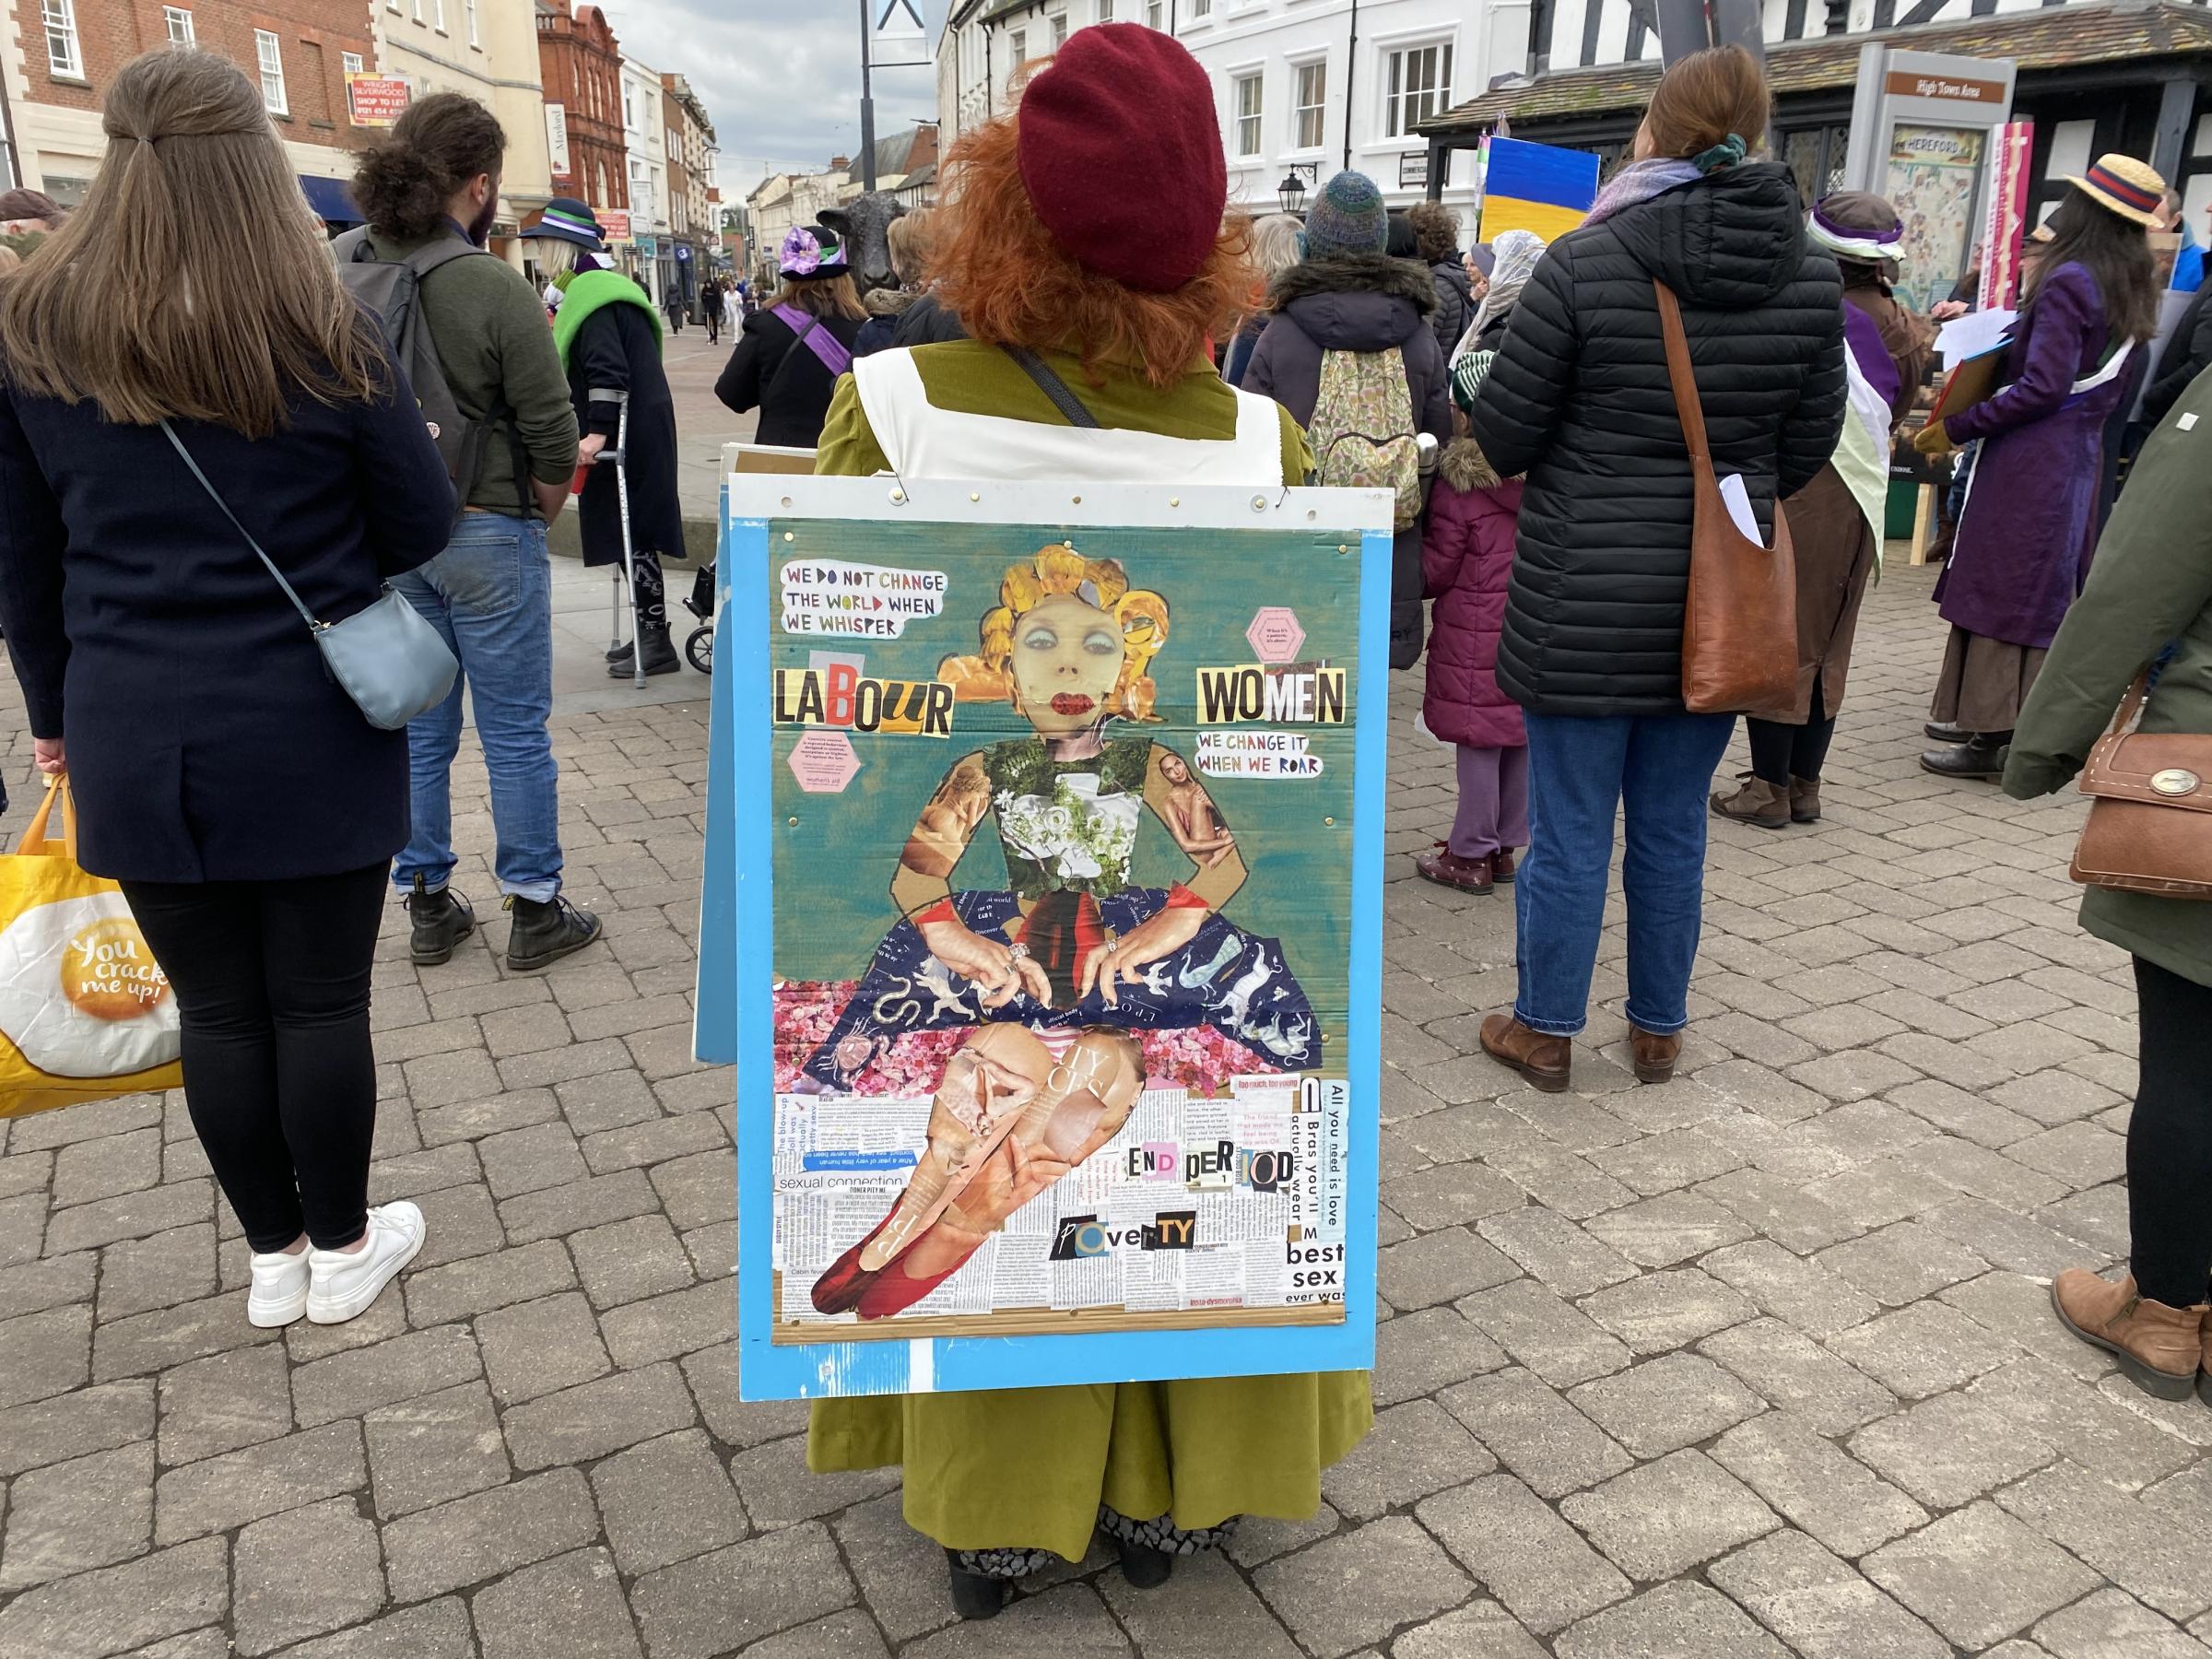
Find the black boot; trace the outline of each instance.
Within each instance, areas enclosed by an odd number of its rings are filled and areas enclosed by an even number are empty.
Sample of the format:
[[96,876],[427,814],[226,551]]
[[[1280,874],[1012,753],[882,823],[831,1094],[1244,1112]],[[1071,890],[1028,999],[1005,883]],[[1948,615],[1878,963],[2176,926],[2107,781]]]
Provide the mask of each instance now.
[[512,896],[505,901],[513,917],[507,950],[509,969],[525,972],[542,969],[589,946],[600,936],[603,925],[596,916],[573,905],[559,895],[543,903]]
[[1925,724],[1924,730],[1929,738],[1938,743],[1956,746],[1967,742],[1975,735],[1954,724],[1932,721]]
[[[648,625],[641,629],[639,637],[643,645],[642,659],[643,672],[650,677],[679,672],[683,665],[666,627]],[[609,677],[619,679],[632,677],[637,666],[631,645],[625,645],[618,652],[608,653]]]
[[1924,752],[1920,759],[1924,771],[1941,776],[1964,780],[1997,781],[2002,776],[2011,733],[1991,734],[1978,733],[1958,747]]
[[473,911],[465,898],[447,888],[428,891],[422,876],[417,875],[406,905],[412,925],[410,955],[414,964],[425,966],[447,963],[461,942],[465,941],[476,928]]
[[964,1620],[982,1620],[996,1617],[1005,1606],[1006,1581],[965,1571],[960,1565],[959,1552],[948,1548],[945,1552],[947,1558],[951,1598],[957,1613]]
[[1124,1578],[1135,1588],[1145,1589],[1156,1588],[1167,1583],[1172,1572],[1175,1558],[1164,1552],[1135,1544],[1116,1540]]

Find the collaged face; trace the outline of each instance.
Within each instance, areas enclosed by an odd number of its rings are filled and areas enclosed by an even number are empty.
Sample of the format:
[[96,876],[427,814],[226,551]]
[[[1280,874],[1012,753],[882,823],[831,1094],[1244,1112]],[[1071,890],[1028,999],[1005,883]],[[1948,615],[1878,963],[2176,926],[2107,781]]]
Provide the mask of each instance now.
[[1024,716],[1041,735],[1065,735],[1093,729],[1105,720],[1107,703],[1124,666],[1124,648],[1121,627],[1112,614],[1070,594],[1048,597],[1016,619],[1009,670]]
[[1190,774],[1187,767],[1180,757],[1172,754],[1161,756],[1159,766],[1161,775],[1170,784],[1178,786],[1190,782]]

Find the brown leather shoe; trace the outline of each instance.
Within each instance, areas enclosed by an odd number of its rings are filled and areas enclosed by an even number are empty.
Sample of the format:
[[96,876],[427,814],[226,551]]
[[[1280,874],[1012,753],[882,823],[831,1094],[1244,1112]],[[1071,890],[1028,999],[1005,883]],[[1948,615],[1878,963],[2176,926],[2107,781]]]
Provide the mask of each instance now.
[[2078,1267],[2060,1273],[2052,1288],[2053,1304],[2063,1323],[2080,1338],[2114,1355],[2124,1374],[2146,1392],[2168,1401],[2185,1399],[2196,1385],[2204,1357],[2205,1304],[2181,1310],[2140,1297],[2131,1273],[2111,1282]]
[[1439,843],[1434,850],[1415,855],[1416,873],[1426,880],[1477,895],[1488,895],[1493,890],[1490,857],[1465,858],[1449,852],[1448,843]]
[[1503,848],[1492,855],[1492,872],[1495,882],[1501,885],[1510,885],[1514,881],[1516,874],[1516,849]]
[[1742,786],[1733,794],[1714,793],[1710,798],[1712,813],[1723,818],[1771,830],[1786,829],[1792,820],[1789,792],[1749,774],[1743,774]]
[[1683,1034],[1657,1035],[1631,1026],[1630,1040],[1632,1068],[1640,1083],[1653,1085],[1667,1083],[1673,1077],[1683,1044]]
[[1793,823],[1808,824],[1819,822],[1821,816],[1819,791],[1818,780],[1808,781],[1793,777],[1788,790],[1788,801]]
[[1512,1015],[1503,1013],[1488,1016],[1480,1027],[1479,1040],[1485,1052],[1496,1060],[1521,1074],[1535,1089],[1544,1092],[1564,1092],[1571,1084],[1571,1043],[1568,1038],[1545,1035],[1529,1029]]

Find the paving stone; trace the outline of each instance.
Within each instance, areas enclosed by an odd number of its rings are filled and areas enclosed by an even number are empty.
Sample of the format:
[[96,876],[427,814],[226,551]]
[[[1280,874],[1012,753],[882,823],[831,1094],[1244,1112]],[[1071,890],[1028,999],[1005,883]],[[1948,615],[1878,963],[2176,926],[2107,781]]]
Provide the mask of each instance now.
[[359,1424],[348,1421],[331,1424],[198,1462],[162,1475],[155,1488],[156,1541],[165,1545],[206,1534],[227,1530],[365,1486],[367,1476]]
[[1640,1659],[1788,1659],[1786,1652],[1727,1599],[1700,1584],[1685,1582],[1661,1585],[1626,1603],[1589,1618],[1559,1637],[1554,1650],[1560,1659],[1617,1659],[1633,1653]]
[[1267,1517],[1249,1517],[1223,1551],[1229,1558],[1248,1570],[1335,1534],[1343,1524],[1331,1506],[1323,1501],[1313,1515],[1298,1522]]
[[1587,1316],[1533,1280],[1520,1279],[1466,1299],[1457,1305],[1467,1319],[1496,1341],[1513,1359],[1548,1382],[1563,1387],[1620,1370],[1631,1360],[1630,1349]]
[[1924,1213],[1921,1218],[1927,1227],[1969,1248],[1995,1268],[2052,1277],[2070,1266],[2102,1265],[2086,1260],[2081,1242],[1988,1200],[1968,1197]]
[[418,1194],[415,1198],[427,1222],[425,1241],[412,1269],[417,1274],[453,1262],[494,1253],[508,1242],[489,1194],[479,1186],[470,1185]]
[[57,1210],[47,1222],[44,1249],[47,1254],[60,1254],[140,1238],[190,1224],[210,1221],[214,1214],[213,1182],[197,1179]]
[[1435,1392],[1439,1388],[1506,1364],[1506,1355],[1472,1318],[1453,1308],[1436,1307],[1401,1315],[1380,1327],[1377,1335],[1374,1396],[1378,1406],[1387,1406]]
[[485,1372],[495,1397],[504,1406],[512,1406],[598,1377],[611,1370],[592,1310],[582,1293],[567,1292],[488,1313],[476,1321]]
[[1700,1184],[1692,1195],[1724,1206],[1746,1225],[1737,1230],[1739,1238],[1754,1228],[1762,1237],[1795,1253],[1808,1253],[1857,1235],[1864,1229],[1817,1194],[1786,1178],[1756,1169],[1747,1168]]
[[629,1170],[533,1192],[505,1200],[500,1206],[500,1218],[510,1241],[517,1244],[562,1236],[579,1230],[647,1215],[657,1209],[660,1200],[643,1171]]
[[[2122,1135],[2083,1121],[2044,1131],[2007,1147],[2006,1156],[2077,1189],[2117,1179],[2124,1173],[2124,1144]],[[54,1249],[50,1225],[48,1250]]]
[[89,1372],[90,1309],[70,1305],[0,1323],[0,1407],[10,1406],[56,1394],[84,1383]]
[[1583,1385],[1568,1394],[1571,1402],[1639,1457],[1654,1457],[1705,1440],[1764,1410],[1764,1403],[1711,1360],[1693,1355],[1677,1353],[1653,1359],[1622,1373]]
[[[845,1510],[830,1519],[841,1557],[858,1580],[861,1600],[895,1645],[951,1623],[955,1616],[944,1586],[945,1560],[941,1547],[905,1524],[900,1494],[892,1492]],[[1238,1543],[1260,1522],[1248,1521],[1239,1535]]]
[[1758,1541],[1708,1568],[1706,1576],[1806,1659],[1951,1659],[1951,1645],[1849,1566],[1802,1533],[1784,1530]]
[[2053,1315],[2049,1285],[2016,1273],[1997,1271],[1943,1291],[1937,1300],[1960,1310],[1995,1335],[2084,1379],[2091,1382],[2114,1370],[2112,1358],[2072,1335]]
[[303,1428],[365,1413],[389,1404],[460,1384],[484,1374],[476,1341],[465,1326],[447,1325],[402,1336],[298,1367],[291,1378],[297,1418]]
[[99,1264],[98,1253],[88,1251],[41,1261],[27,1261],[19,1265],[0,1270],[0,1322],[72,1303],[93,1300]]
[[1594,1484],[1629,1468],[1633,1460],[1614,1441],[1550,1387],[1526,1371],[1517,1368],[1457,1385],[1439,1396],[1442,1404],[1525,1484],[1547,1500]]
[[152,1436],[155,1425],[153,1385],[148,1382],[129,1382],[100,1385],[0,1411],[0,1479]]
[[68,1575],[111,1565],[144,1552],[150,1545],[154,1451],[150,1442],[140,1442],[38,1469],[17,1477],[8,1492],[6,1530],[0,1549],[0,1594]]
[[484,1659],[642,1659],[614,1561],[605,1548],[590,1548],[524,1568],[478,1592],[471,1606]]
[[384,1606],[385,1590],[376,1529],[349,1499],[338,1499],[255,1523],[241,1531],[235,1545],[233,1616],[239,1653],[254,1655],[364,1619]]
[[175,1229],[143,1239],[112,1244],[100,1252],[98,1312],[103,1322],[209,1296],[218,1288],[215,1227],[209,1221]]
[[1837,1435],[1894,1410],[1899,1403],[1889,1392],[1797,1331],[1773,1319],[1762,1319],[1716,1334],[1698,1346],[1698,1351],[1724,1366],[1775,1406],[1787,1410],[1819,1434]]
[[1561,1150],[1535,1151],[1510,1149],[1491,1157],[1488,1162],[1507,1174],[1542,1206],[1577,1221],[1633,1201],[1635,1194],[1580,1155]]
[[1240,1659],[1302,1659],[1299,1646],[1228,1560],[1215,1551],[1177,1562],[1175,1572],[1176,1594],[1172,1598],[1133,1588],[1118,1571],[1102,1574],[1096,1584],[1145,1659],[1217,1659],[1218,1655],[1235,1654]]
[[1731,1210],[1695,1193],[1677,1191],[1613,1210],[1587,1221],[1587,1230],[1631,1261],[1650,1269],[1669,1266],[1751,1237],[1751,1229]]
[[888,1653],[875,1624],[863,1613],[848,1610],[811,1624],[786,1630],[746,1648],[746,1659],[888,1659]]
[[2033,1436],[2063,1450],[2070,1460],[2127,1488],[2139,1488],[2194,1461],[2194,1448],[2055,1368],[2030,1357],[2012,1361],[1976,1382],[1968,1396],[1992,1407]]
[[734,1337],[735,1323],[735,1298],[731,1285],[718,1281],[612,1308],[600,1319],[600,1328],[616,1366],[629,1369],[688,1354]]
[[734,1342],[722,1344],[686,1356],[679,1364],[710,1430],[725,1444],[739,1449],[805,1431],[808,1425],[808,1406],[805,1401],[744,1402],[739,1397],[738,1355]]
[[1825,1250],[1815,1259],[1885,1307],[1901,1307],[1985,1271],[1988,1265],[1971,1252],[1921,1224],[1906,1220]]
[[694,1429],[646,1442],[598,1464],[590,1476],[615,1556],[623,1571],[633,1576],[738,1540],[747,1533],[747,1519],[726,1472],[704,1432]]
[[1316,1659],[1337,1659],[1404,1625],[1430,1618],[1464,1599],[1473,1585],[1412,1518],[1399,1515],[1340,1533],[1294,1556],[1263,1566],[1253,1577],[1259,1592]]
[[558,1242],[547,1241],[459,1262],[411,1275],[404,1280],[406,1312],[416,1326],[429,1326],[465,1319],[574,1287],[575,1276],[568,1254]]
[[2052,1447],[2032,1432],[1970,1394],[1942,1394],[1861,1430],[1849,1441],[1852,1453],[1924,1503],[1939,1510],[1957,1508],[2049,1462],[2054,1454]]
[[512,1571],[515,1568],[594,1543],[600,1527],[582,1473],[565,1467],[464,1498],[390,1523],[382,1531],[393,1597],[403,1602],[426,1599]]
[[1383,1182],[1382,1198],[1420,1232],[1458,1226],[1520,1206],[1527,1201],[1521,1187],[1484,1165],[1465,1162],[1437,1166]]
[[1760,1239],[1714,1252],[1700,1263],[1703,1269],[1749,1298],[1759,1309],[1812,1335],[1825,1337],[1879,1313],[1881,1306],[1818,1263],[1805,1260],[1770,1240]]
[[1392,1646],[1393,1659],[1547,1659],[1544,1652],[1520,1623],[1496,1603],[1479,1599],[1400,1636]]
[[1996,1494],[1996,1500],[2005,1510],[2163,1614],[2183,1621],[2212,1607],[2212,1554],[2192,1529],[2177,1529],[2164,1507],[2143,1502],[2063,1459]]
[[[1981,1500],[1868,1556],[1860,1565],[1870,1579],[1953,1641],[1971,1649],[1993,1645],[2099,1585],[2096,1575],[1992,1503]],[[1992,1571],[1992,1563],[2002,1562],[2006,1570]]]
[[222,1619],[230,1606],[227,1546],[220,1538],[206,1538],[27,1591],[0,1610],[0,1659],[104,1659]]
[[[1416,1509],[1418,1519],[1530,1630],[1542,1637],[1630,1594],[1631,1585],[1521,1481],[1501,1473],[1427,1500]],[[1290,1583],[1302,1565],[1310,1594],[1335,1596],[1324,1545],[1267,1569]],[[1270,1584],[1261,1584],[1273,1605],[1282,1605]],[[1453,1605],[1461,1596],[1453,1594],[1441,1606]]]
[[664,1216],[651,1215],[571,1232],[568,1244],[592,1307],[600,1310],[689,1286],[694,1281],[690,1257]]
[[1667,1352],[1693,1343],[1713,1332],[1752,1319],[1757,1313],[1751,1303],[1715,1278],[1693,1267],[1646,1275],[1585,1297],[1577,1304],[1585,1314],[1622,1339],[1640,1358]]
[[2206,1648],[2171,1622],[2119,1590],[2101,1590],[2042,1620],[2034,1630],[2034,1637],[2056,1659],[2204,1659]]
[[579,1146],[586,1164],[595,1175],[627,1169],[646,1167],[703,1151],[724,1148],[728,1145],[718,1123],[711,1113],[697,1113],[658,1118],[586,1136]]
[[1712,1456],[1794,1524],[1839,1555],[1853,1559],[1928,1522],[1928,1512],[1900,1490],[1876,1477],[1805,1423],[1784,1413],[1771,1413],[1727,1431],[1715,1445]]
[[735,1211],[734,1152],[724,1147],[667,1161],[650,1170],[649,1175],[673,1225],[681,1230],[733,1218]]
[[1559,1214],[1538,1205],[1485,1218],[1477,1230],[1518,1265],[1563,1298],[1578,1297],[1635,1277],[1636,1267],[1618,1253]]
[[448,1598],[398,1610],[375,1620],[288,1649],[283,1659],[478,1659],[465,1608],[458,1599]]
[[1342,1460],[1323,1474],[1322,1492],[1337,1512],[1356,1523],[1369,1521],[1452,1486],[1493,1472],[1498,1461],[1431,1399],[1418,1399],[1378,1412],[1372,1431]]
[[1559,1500],[1560,1512],[1631,1578],[1644,1582],[1673,1578],[1782,1524],[1759,1496],[1700,1452],[1682,1451],[1629,1471],[1587,1491],[1573,1493]]
[[[95,1380],[103,1382],[165,1370],[206,1356],[279,1340],[280,1332],[252,1327],[243,1317],[242,1297],[234,1292],[101,1324],[93,1336],[92,1373]],[[0,1342],[5,1342],[4,1327],[0,1327]]]
[[[775,1531],[645,1575],[631,1588],[630,1604],[652,1659],[712,1659],[777,1632],[823,1618],[852,1604],[855,1589],[825,1527],[810,1522]],[[1033,1650],[1066,1654],[1065,1628]],[[1036,1597],[989,1623],[994,1628],[1046,1597]]]
[[488,1389],[478,1381],[369,1411],[362,1421],[378,1517],[388,1520],[499,1485],[510,1478],[510,1465]]
[[425,1147],[434,1147],[459,1140],[476,1140],[512,1130],[542,1124],[559,1116],[559,1102],[549,1089],[517,1089],[459,1104],[419,1111],[415,1114],[418,1135]]
[[296,1322],[282,1332],[282,1345],[295,1365],[306,1366],[332,1357],[396,1340],[408,1330],[404,1295],[382,1295],[363,1313],[343,1324],[323,1325],[305,1321]]
[[0,1202],[0,1266],[10,1266],[33,1261],[39,1255],[45,1231],[48,1206],[43,1193],[32,1193]]
[[579,1464],[696,1422],[697,1410],[676,1366],[663,1364],[601,1379],[539,1398],[507,1411],[503,1430],[516,1466],[526,1470],[560,1464]]
[[794,1437],[765,1443],[735,1454],[728,1468],[747,1514],[757,1529],[774,1529],[831,1514],[853,1503],[875,1497],[899,1484],[896,1470],[859,1470],[817,1476],[806,1468],[804,1439]]
[[1829,1348],[1905,1399],[1915,1400],[1954,1389],[2008,1362],[2014,1351],[1986,1329],[1942,1301],[1928,1300],[1885,1315],[1828,1339]]
[[[293,1427],[290,1379],[281,1347],[269,1345],[241,1349],[185,1364],[163,1373],[159,1379],[161,1462],[179,1465],[286,1435]],[[115,1388],[154,1385],[112,1384]]]
[[[1516,1265],[1484,1239],[1462,1228],[1450,1228],[1398,1242],[1378,1253],[1378,1290],[1390,1306],[1410,1312],[1450,1301],[1517,1277]],[[1538,1208],[1530,1207],[1507,1213],[1512,1217],[1549,1214]]]

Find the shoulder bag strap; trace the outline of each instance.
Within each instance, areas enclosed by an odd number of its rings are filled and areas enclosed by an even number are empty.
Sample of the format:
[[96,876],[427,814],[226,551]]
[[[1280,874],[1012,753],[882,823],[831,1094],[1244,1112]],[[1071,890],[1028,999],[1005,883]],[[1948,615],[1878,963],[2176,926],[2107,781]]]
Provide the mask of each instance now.
[[259,543],[238,519],[191,454],[170,422],[164,418],[159,423],[163,431],[192,474],[268,571],[303,620],[316,634],[324,631],[325,625],[317,619]]
[[1025,347],[1007,347],[1006,352],[1038,386],[1072,426],[1081,429],[1100,429],[1101,425],[1065,381],[1034,352]]
[[1701,405],[1691,365],[1686,334],[1677,296],[1664,283],[1654,279],[1655,299],[1661,322],[1671,387],[1694,470],[1711,473],[1712,462]]

